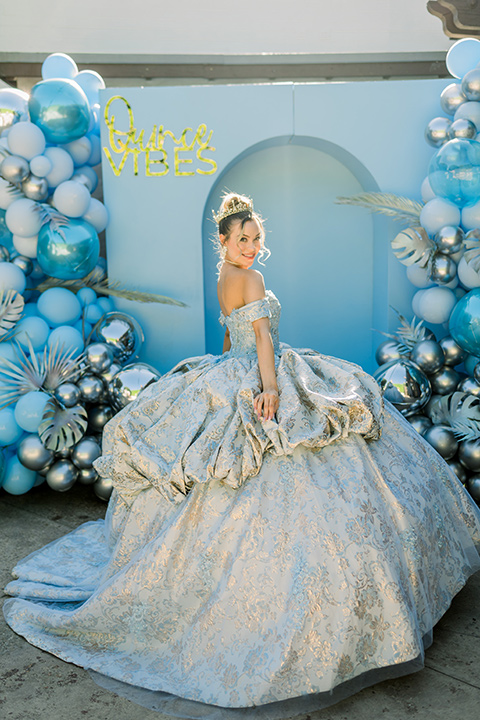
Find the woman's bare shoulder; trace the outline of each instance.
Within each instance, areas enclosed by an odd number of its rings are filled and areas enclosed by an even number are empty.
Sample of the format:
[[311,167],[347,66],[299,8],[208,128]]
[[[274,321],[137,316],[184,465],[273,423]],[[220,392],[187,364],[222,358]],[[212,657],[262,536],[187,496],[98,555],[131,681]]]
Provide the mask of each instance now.
[[253,269],[245,270],[244,285],[243,291],[245,304],[261,299],[265,296],[265,285],[262,273]]

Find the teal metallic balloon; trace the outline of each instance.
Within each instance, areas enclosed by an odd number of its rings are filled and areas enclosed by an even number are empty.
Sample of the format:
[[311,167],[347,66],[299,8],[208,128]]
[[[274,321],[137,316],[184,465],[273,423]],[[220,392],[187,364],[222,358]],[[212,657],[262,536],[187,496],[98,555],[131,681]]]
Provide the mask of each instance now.
[[90,109],[86,95],[80,86],[68,79],[46,79],[33,86],[29,101],[29,110],[31,121],[42,130],[48,142],[53,143],[67,143],[82,137],[87,132],[90,121]]
[[6,247],[9,251],[13,250],[13,242],[12,240],[13,236],[6,224],[5,219],[6,211],[0,208],[0,244]]
[[450,316],[449,325],[450,334],[457,344],[464,350],[471,355],[480,356],[480,288],[476,288],[465,295],[455,306]]
[[69,224],[57,229],[48,223],[43,226],[38,234],[37,259],[39,264],[46,275],[62,279],[77,279],[82,278],[92,271],[98,260],[100,247],[97,233],[93,227],[85,221],[78,219],[70,219]]
[[438,196],[449,200],[461,207],[467,204],[477,201],[480,197],[480,143],[475,140],[463,139],[452,139],[446,143],[437,151],[430,163],[428,176],[432,190]]

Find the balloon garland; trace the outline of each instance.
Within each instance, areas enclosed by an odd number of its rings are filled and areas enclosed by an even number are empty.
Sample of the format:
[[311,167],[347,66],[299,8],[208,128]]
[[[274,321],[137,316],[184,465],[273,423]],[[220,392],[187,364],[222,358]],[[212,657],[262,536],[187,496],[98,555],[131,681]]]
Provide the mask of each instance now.
[[0,89],[0,484],[7,493],[19,495],[46,481],[53,490],[65,492],[77,482],[92,486],[99,499],[108,500],[112,484],[97,476],[92,463],[101,453],[101,433],[106,422],[136,397],[141,390],[160,377],[155,368],[135,361],[143,341],[142,329],[131,315],[115,311],[110,294],[133,300],[182,303],[160,296],[121,289],[107,280],[97,235],[108,225],[108,211],[100,200],[90,197],[99,182],[94,167],[101,163],[98,90],[106,86],[99,74],[89,70],[79,72],[74,61],[67,55],[56,53],[47,57],[42,67],[42,80],[33,87],[30,95],[15,89]]

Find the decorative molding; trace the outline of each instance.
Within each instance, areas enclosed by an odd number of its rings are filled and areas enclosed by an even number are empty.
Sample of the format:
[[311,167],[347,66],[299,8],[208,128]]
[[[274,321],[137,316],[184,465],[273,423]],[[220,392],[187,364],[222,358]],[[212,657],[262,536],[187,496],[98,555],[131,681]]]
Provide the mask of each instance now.
[[444,32],[449,38],[456,39],[467,37],[480,37],[480,0],[429,0],[427,3],[427,10],[433,15],[440,18],[443,25]]

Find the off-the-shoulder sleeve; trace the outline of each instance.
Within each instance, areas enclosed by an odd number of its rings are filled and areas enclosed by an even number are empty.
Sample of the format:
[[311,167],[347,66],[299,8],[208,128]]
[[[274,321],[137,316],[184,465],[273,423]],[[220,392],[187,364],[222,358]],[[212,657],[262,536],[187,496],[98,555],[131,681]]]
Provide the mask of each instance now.
[[223,326],[225,325],[225,317],[223,313],[223,312],[220,311],[220,314],[218,319],[220,324]]
[[249,303],[239,310],[247,321],[252,322],[264,317],[269,318],[271,317],[271,314],[269,302],[267,298],[263,298]]

